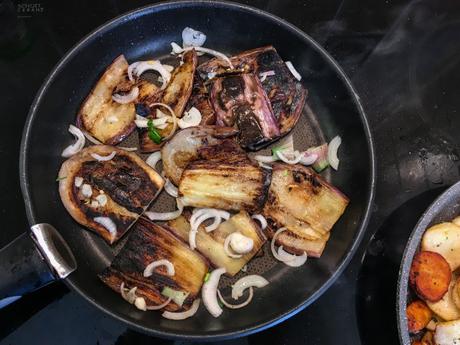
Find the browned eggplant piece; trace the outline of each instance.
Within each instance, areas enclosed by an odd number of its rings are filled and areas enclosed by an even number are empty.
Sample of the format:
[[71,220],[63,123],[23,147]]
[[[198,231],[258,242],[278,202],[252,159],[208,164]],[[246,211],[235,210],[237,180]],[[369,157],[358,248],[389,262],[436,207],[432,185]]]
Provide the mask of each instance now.
[[[60,170],[59,175],[62,179],[59,183],[59,190],[62,202],[69,213],[77,222],[96,232],[111,244],[121,238],[155,198],[163,186],[164,181],[160,175],[135,154],[111,146],[95,145],[84,149],[63,163]],[[109,156],[114,152],[115,156],[107,161],[98,161],[91,155]]]
[[187,110],[194,107],[200,111],[202,118],[200,125],[214,125],[216,121],[216,115],[210,101],[209,92],[203,81],[199,76],[195,76],[193,86],[192,93],[186,107]]
[[267,219],[269,224],[268,234],[271,238],[275,230],[284,226],[288,229],[277,238],[277,244],[285,247],[287,251],[300,255],[304,250],[311,256],[318,257],[320,256],[329,237],[330,230],[344,212],[349,201],[341,192],[324,180],[310,169],[300,165],[273,164],[272,178],[267,201],[264,207],[263,214]]
[[162,148],[163,166],[163,170],[168,178],[176,185],[178,185],[183,171],[189,162],[200,158],[199,151],[206,147],[216,145],[220,147],[223,141],[227,138],[233,137],[238,133],[235,129],[227,127],[209,126],[202,126],[198,127],[192,127],[184,129],[176,133],[173,138],[166,143]]
[[273,114],[270,103],[264,90],[258,78],[253,74],[242,74],[216,78],[214,77],[211,92],[211,101],[217,114],[216,123],[221,126],[236,126],[239,130],[239,141],[242,146],[252,150],[256,150],[265,144],[279,137],[280,133],[277,122]]
[[[273,46],[266,46],[243,52],[231,58],[232,63],[238,71],[250,72],[256,75],[269,71],[274,71],[276,75],[268,77],[262,84],[262,87],[269,98],[274,115],[278,122],[281,136],[288,133],[296,124],[302,112],[306,100],[307,92],[299,81],[295,79]],[[198,67],[199,73],[205,75],[208,73],[228,74],[226,63],[218,59],[212,59]]]
[[179,185],[179,192],[185,205],[196,207],[208,207],[221,209],[238,211],[244,209],[251,212],[256,212],[261,209],[265,201],[270,182],[270,172],[260,167],[249,159],[244,153],[234,153],[222,152],[222,154],[218,154],[214,151],[216,155],[207,159],[193,161],[188,164],[181,177]]
[[[130,289],[137,287],[135,295],[143,298],[148,306],[156,306],[165,302],[168,298],[162,294],[163,288],[168,287],[174,290],[189,293],[182,307],[171,301],[164,309],[170,311],[176,311],[182,309],[188,309],[199,294],[205,276],[208,271],[208,265],[205,259],[198,253],[192,250],[183,242],[164,227],[149,221],[144,218],[140,218],[129,237],[127,242],[108,268],[103,271],[99,276],[101,280],[117,293],[121,293],[121,284]],[[155,269],[151,277],[144,277],[143,273],[147,265],[154,261],[167,259],[173,264],[175,271],[174,276],[169,276],[166,269],[162,266]]]
[[[192,92],[194,76],[197,63],[197,56],[195,51],[192,50],[185,53],[183,57],[183,64],[177,67],[172,74],[171,79],[163,93],[159,101],[171,107],[178,118],[182,117],[184,110]],[[150,139],[146,129],[139,129],[139,138],[140,148],[142,152],[152,152],[160,150],[163,144],[157,144]],[[170,124],[164,129],[158,129],[159,134],[163,137],[166,137],[172,131],[172,124]],[[153,106],[151,113],[146,117],[151,118],[156,118],[156,111],[152,111],[157,107]],[[168,113],[162,108],[158,108],[162,111]]]
[[[226,268],[227,274],[233,276],[238,273],[245,264],[247,264],[262,247],[266,240],[265,236],[258,226],[245,211],[241,211],[224,222],[215,230],[211,232],[206,232],[203,225],[200,226],[196,238],[197,250],[210,261],[214,267],[222,267]],[[252,250],[240,258],[231,258],[225,253],[224,244],[226,237],[233,232],[239,232],[245,236],[250,237],[254,242],[254,246]],[[184,216],[181,216],[169,222],[170,229],[179,237],[188,242],[190,228],[190,224]]]
[[106,144],[117,144],[129,135],[135,128],[134,120],[135,118],[135,108],[134,103],[120,104],[112,100],[112,95],[117,86],[126,82],[128,64],[124,56],[120,55],[112,63],[103,74],[81,106],[77,116],[77,126],[85,130],[97,139]]

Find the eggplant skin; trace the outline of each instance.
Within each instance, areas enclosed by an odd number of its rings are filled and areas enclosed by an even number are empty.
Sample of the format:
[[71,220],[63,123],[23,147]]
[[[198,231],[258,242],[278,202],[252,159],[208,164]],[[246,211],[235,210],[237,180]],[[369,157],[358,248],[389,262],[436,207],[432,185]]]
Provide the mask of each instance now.
[[179,192],[185,205],[196,207],[208,207],[234,211],[245,210],[252,212],[256,212],[260,211],[265,202],[270,182],[270,171],[260,167],[249,159],[245,154],[238,153],[234,154],[228,151],[223,154],[218,154],[213,158],[203,160],[191,161],[183,172],[179,185]]
[[[64,162],[61,167],[58,177],[66,177],[59,182],[59,193],[64,206],[72,217],[79,223],[102,236],[108,243],[112,244],[122,237],[160,192],[164,184],[163,178],[135,154],[115,147],[103,145],[95,145],[84,149]],[[102,225],[94,221],[94,217],[108,217],[116,224],[116,233],[111,233]],[[79,188],[74,185],[76,177],[83,178],[83,184],[89,184],[93,193],[90,198],[84,196]],[[115,151],[115,156],[111,160],[100,162],[94,159],[90,154],[98,154],[102,156],[107,156]],[[97,200],[96,196],[103,192],[108,202],[103,206],[99,205],[93,206],[91,202]]]
[[300,165],[274,164],[268,197],[262,213],[267,219],[269,226],[267,233],[271,238],[276,229],[283,227],[288,229],[277,238],[277,245],[283,245],[288,251],[299,254],[305,251],[312,256],[320,256],[329,237],[331,229],[344,212],[349,202],[348,198],[310,169]]
[[[127,242],[113,261],[98,277],[115,292],[120,293],[121,282],[129,289],[137,286],[136,295],[145,299],[148,306],[159,305],[168,299],[161,294],[164,287],[169,287],[173,289],[190,293],[181,308],[172,301],[164,309],[170,311],[177,311],[183,309],[188,309],[193,302],[199,295],[205,276],[208,271],[208,263],[200,254],[192,250],[169,230],[167,226],[161,226],[141,217],[134,227]],[[160,267],[154,270],[153,275],[149,277],[144,277],[143,272],[146,266],[152,262],[160,259],[167,259],[174,265],[175,271],[174,276],[168,276],[165,267]]]
[[[134,103],[120,104],[112,100],[112,94],[116,87],[120,84],[126,83],[128,63],[123,55],[119,55],[106,70],[93,88],[90,93],[82,104],[77,116],[77,126],[85,130],[97,139],[103,143],[114,145],[125,139],[136,127],[134,123],[135,115],[135,108]],[[113,122],[113,118],[118,119]]]
[[[224,267],[227,275],[233,276],[239,272],[243,266],[249,262],[260,250],[267,239],[265,235],[259,227],[257,223],[252,219],[246,211],[240,211],[221,224],[217,229],[211,232],[205,232],[204,225],[200,225],[196,240],[197,249],[203,256],[207,258],[212,265],[217,268]],[[254,247],[249,253],[245,254],[240,258],[232,258],[227,255],[224,250],[224,243],[227,236],[234,232],[238,232],[254,240]],[[181,216],[168,222],[170,229],[180,238],[188,242],[190,226],[186,216]]]

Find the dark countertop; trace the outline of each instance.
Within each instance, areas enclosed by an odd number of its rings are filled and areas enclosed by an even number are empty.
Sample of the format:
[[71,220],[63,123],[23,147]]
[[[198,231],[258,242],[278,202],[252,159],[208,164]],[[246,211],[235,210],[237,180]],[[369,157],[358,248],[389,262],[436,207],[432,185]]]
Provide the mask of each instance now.
[[[460,47],[457,40],[460,29],[460,4],[455,1],[410,1],[314,0],[296,1],[269,0],[265,1],[241,1],[280,16],[309,34],[331,53],[352,80],[364,105],[376,141],[377,169],[377,191],[372,218],[360,248],[347,269],[329,290],[307,309],[289,320],[264,332],[226,344],[278,343],[283,344],[397,344],[394,304],[397,274],[400,257],[409,233],[422,212],[442,190],[459,180],[460,170],[458,150],[460,141],[457,128],[460,124]],[[0,20],[0,71],[3,81],[0,85],[0,109],[4,123],[0,128],[0,157],[3,164],[0,170],[0,212],[2,219],[0,247],[6,244],[26,229],[27,225],[18,178],[18,158],[22,127],[34,96],[46,76],[64,53],[85,35],[106,21],[124,12],[148,4],[143,1],[119,1],[25,2],[15,5],[21,23],[12,31],[7,22]],[[61,283],[57,283],[36,292],[1,310],[0,344],[28,344],[38,342],[45,344],[160,344],[173,342],[149,337],[127,330],[125,326],[103,314]],[[21,37],[18,44],[7,49],[2,44],[11,32]]]

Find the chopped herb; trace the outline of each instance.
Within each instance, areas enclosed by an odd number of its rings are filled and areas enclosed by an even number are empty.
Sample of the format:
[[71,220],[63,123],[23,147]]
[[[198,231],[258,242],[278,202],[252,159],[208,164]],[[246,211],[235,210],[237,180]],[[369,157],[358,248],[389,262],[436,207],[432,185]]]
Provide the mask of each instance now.
[[148,135],[151,140],[157,144],[160,144],[161,142],[162,137],[161,136],[156,129],[153,123],[152,119],[149,119],[147,123],[148,131]]
[[210,277],[210,273],[209,272],[207,273],[206,274],[204,278],[204,282],[207,282],[208,281]]
[[58,176],[55,181],[58,182],[67,178],[67,176],[60,177]]

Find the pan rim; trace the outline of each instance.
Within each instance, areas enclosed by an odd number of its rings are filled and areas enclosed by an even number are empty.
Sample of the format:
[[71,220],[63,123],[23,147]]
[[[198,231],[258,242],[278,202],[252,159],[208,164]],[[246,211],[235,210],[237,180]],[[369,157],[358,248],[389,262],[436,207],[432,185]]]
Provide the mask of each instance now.
[[437,197],[423,213],[412,231],[407,241],[405,249],[402,258],[398,275],[396,303],[397,324],[400,343],[403,345],[410,345],[411,341],[409,333],[406,315],[407,301],[407,297],[409,286],[409,273],[413,258],[419,247],[423,235],[439,209],[445,207],[445,203],[451,199],[452,195],[460,195],[460,181],[451,186]]
[[156,4],[144,6],[120,15],[96,28],[77,43],[69,50],[53,68],[38,91],[31,105],[25,124],[22,136],[20,152],[19,169],[21,190],[24,200],[27,218],[30,224],[34,224],[36,219],[29,191],[29,185],[27,177],[28,165],[27,159],[30,135],[38,107],[49,86],[68,60],[75,56],[89,41],[111,29],[119,23],[146,12],[160,12],[164,9],[182,7],[205,6],[234,9],[247,12],[254,15],[264,17],[269,20],[288,29],[293,35],[297,35],[315,50],[328,62],[345,85],[359,114],[368,145],[368,154],[370,175],[368,183],[369,187],[366,197],[366,204],[360,224],[356,230],[352,243],[333,274],[308,298],[296,306],[279,314],[275,317],[261,323],[257,323],[236,331],[219,331],[203,333],[196,332],[190,333],[167,331],[143,326],[121,314],[116,313],[100,304],[82,291],[70,275],[65,282],[69,287],[105,313],[123,322],[132,328],[147,334],[172,339],[204,340],[209,341],[223,340],[245,336],[261,331],[278,324],[302,311],[321,296],[337,279],[348,265],[360,245],[371,215],[371,207],[375,196],[376,178],[376,168],[374,142],[368,121],[359,96],[352,85],[350,80],[342,69],[329,53],[307,34],[292,24],[277,16],[254,7],[228,1],[186,0],[184,1],[167,1]]

